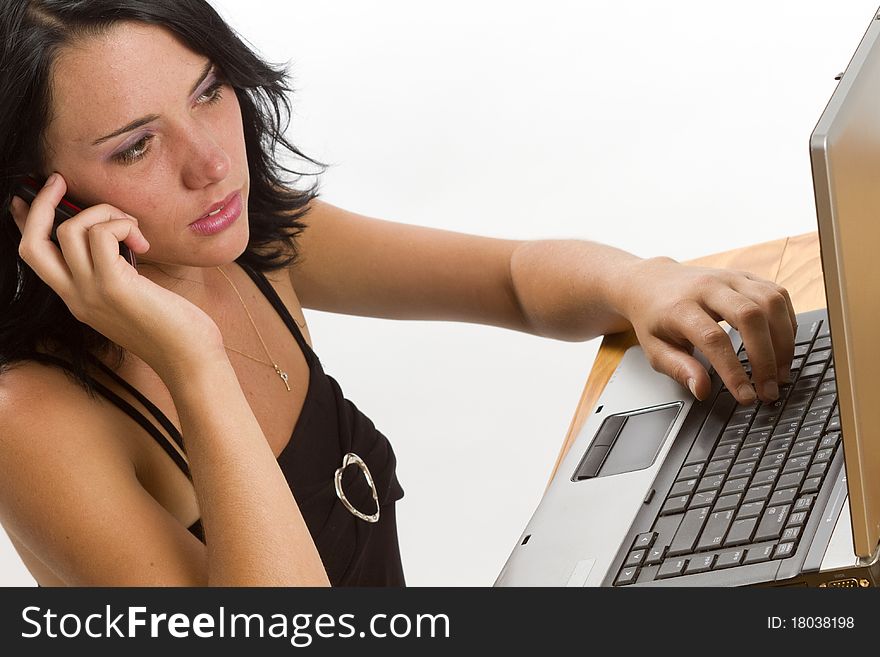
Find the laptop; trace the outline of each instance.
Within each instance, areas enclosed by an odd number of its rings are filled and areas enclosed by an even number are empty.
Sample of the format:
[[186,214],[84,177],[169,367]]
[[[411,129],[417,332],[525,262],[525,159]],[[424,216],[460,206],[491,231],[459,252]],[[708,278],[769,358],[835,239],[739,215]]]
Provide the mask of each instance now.
[[[700,403],[675,381],[652,370],[639,346],[629,348],[580,431],[495,582],[495,586],[805,586],[866,588],[880,585],[880,330],[880,258],[876,257],[880,241],[880,13],[869,26],[811,136],[810,149],[827,308],[799,314],[791,385],[782,386],[778,402],[739,406],[712,369],[712,393]],[[749,371],[748,356],[735,329],[728,332],[744,368]]]

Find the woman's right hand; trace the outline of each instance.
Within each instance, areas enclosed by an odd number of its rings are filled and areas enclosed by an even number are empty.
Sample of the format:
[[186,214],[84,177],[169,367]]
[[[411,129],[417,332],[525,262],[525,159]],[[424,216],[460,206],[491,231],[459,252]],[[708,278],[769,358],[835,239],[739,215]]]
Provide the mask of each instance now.
[[135,218],[108,204],[91,206],[57,227],[56,236],[61,249],[50,239],[55,208],[66,192],[66,183],[60,174],[54,174],[40,191],[30,206],[17,196],[9,209],[22,235],[19,251],[20,256],[62,299],[76,319],[89,325],[115,343],[138,356],[157,372],[182,360],[224,353],[222,335],[212,318],[190,301],[142,276],[120,255],[119,242],[124,242],[136,255],[149,251],[149,244],[139,229]]

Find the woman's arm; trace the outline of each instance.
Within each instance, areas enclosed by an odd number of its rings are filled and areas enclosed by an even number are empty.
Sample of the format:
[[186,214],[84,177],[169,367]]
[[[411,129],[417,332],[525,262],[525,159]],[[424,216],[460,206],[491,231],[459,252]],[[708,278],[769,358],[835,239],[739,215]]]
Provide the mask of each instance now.
[[203,355],[189,363],[180,362],[158,373],[172,395],[178,414],[194,487],[199,504],[207,549],[208,586],[330,586],[319,554],[293,495],[267,440],[244,395],[234,371],[225,354],[213,357]]
[[[113,414],[95,413],[93,402],[59,370],[30,362],[3,373],[0,385],[0,522],[68,586],[328,586],[326,572],[293,497],[227,360],[207,358],[189,367],[182,364],[161,374],[172,393],[183,427],[183,434],[206,539],[204,546],[143,487],[134,468],[128,440],[119,435]],[[49,403],[46,399],[46,390],[54,391]]]
[[633,328],[653,367],[690,388],[701,399],[711,390],[708,372],[692,354],[693,346],[700,348],[741,403],[753,402],[756,392],[738,361],[726,334],[717,323],[722,318],[741,331],[750,356],[757,393],[764,400],[777,399],[778,383],[785,382],[793,354],[795,319],[788,293],[778,285],[743,272],[683,266],[668,258],[643,259],[607,245],[577,240],[516,241],[490,238],[373,219],[316,200],[305,220],[308,226],[299,239],[302,260],[290,269],[291,280],[304,307],[342,313],[400,319],[453,320],[487,324],[565,340],[581,340]]

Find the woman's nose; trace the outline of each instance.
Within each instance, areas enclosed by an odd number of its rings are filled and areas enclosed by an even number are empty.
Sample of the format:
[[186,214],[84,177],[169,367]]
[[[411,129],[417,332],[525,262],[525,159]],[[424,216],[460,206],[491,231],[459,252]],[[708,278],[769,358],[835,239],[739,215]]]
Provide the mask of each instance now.
[[188,145],[188,152],[184,152],[185,164],[183,171],[185,185],[192,189],[199,189],[216,182],[222,181],[228,175],[231,163],[228,155],[208,134],[195,135]]

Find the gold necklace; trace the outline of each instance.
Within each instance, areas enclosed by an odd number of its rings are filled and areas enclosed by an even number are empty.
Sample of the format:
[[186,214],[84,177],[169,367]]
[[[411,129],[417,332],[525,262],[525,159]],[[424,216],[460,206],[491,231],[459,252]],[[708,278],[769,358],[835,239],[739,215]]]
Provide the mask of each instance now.
[[267,365],[271,365],[284,383],[288,391],[292,391],[288,382],[289,378],[287,373],[281,370],[270,354],[262,337],[248,309],[236,287],[232,281],[220,267],[216,267],[232,287],[239,299],[261,343],[266,354],[271,363],[267,363],[235,349],[228,347],[225,348],[260,363]]

